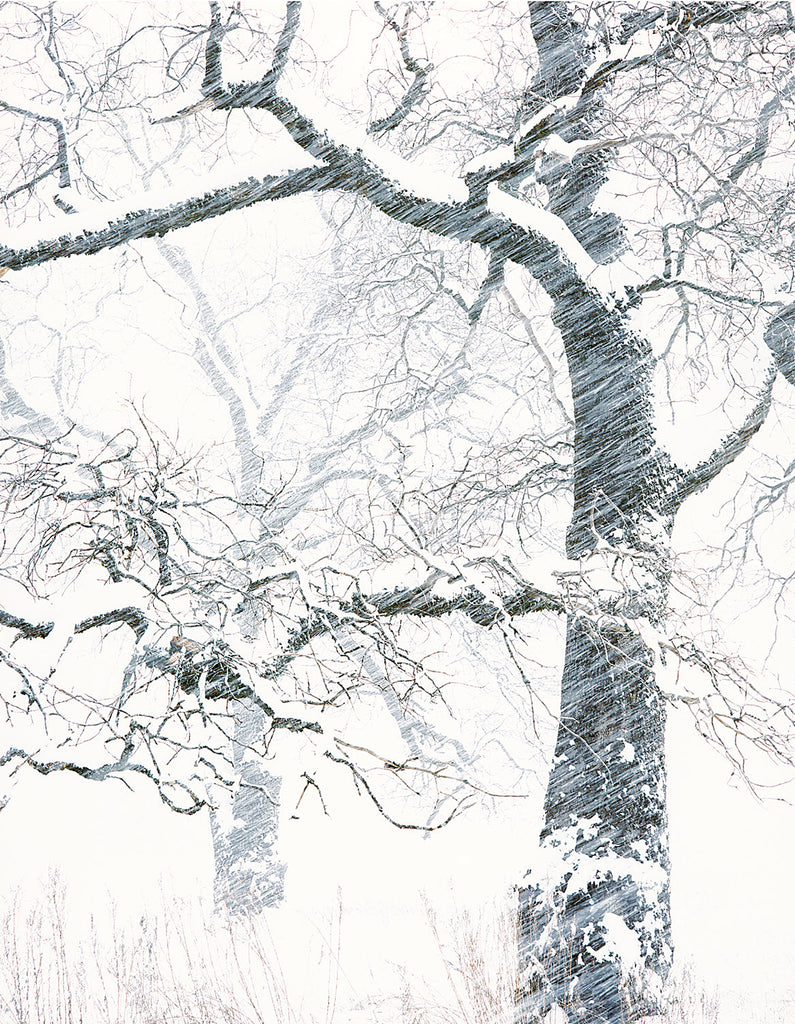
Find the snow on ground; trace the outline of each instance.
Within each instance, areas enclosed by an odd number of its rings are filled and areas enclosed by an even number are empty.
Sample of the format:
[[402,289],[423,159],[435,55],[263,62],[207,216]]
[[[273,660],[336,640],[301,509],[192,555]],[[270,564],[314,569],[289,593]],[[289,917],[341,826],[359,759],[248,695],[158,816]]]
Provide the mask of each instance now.
[[[488,952],[492,972],[499,974],[499,945],[506,942],[506,926],[493,918],[510,907],[509,886],[525,843],[528,854],[540,821],[539,808],[509,802],[489,817],[474,812],[429,840],[393,830],[371,810],[351,803],[334,818],[310,815],[287,828],[286,851],[290,863],[285,909],[268,915],[267,931],[279,956],[279,969],[288,988],[301,992],[311,957],[314,982],[304,998],[322,1003],[333,993],[339,1007],[360,1005],[360,1019],[392,1021],[401,998],[426,1006],[456,999],[446,963],[462,956],[468,933]],[[747,792],[727,786],[728,766],[705,751],[685,722],[673,718],[669,754],[673,869],[673,909],[680,966],[693,962],[681,996],[695,1004],[719,992],[722,1024],[795,1021],[795,991],[790,980],[795,951],[789,922],[795,917],[795,890],[789,870],[795,831],[787,804],[757,804]],[[92,924],[108,936],[113,928],[137,925],[166,901],[169,917],[181,903],[194,915],[209,906],[213,876],[207,819],[174,817],[148,792],[129,793],[122,784],[100,785],[56,776],[23,780],[0,817],[1,910],[7,914],[19,889],[25,906],[48,895],[48,871],[58,867],[78,933],[84,934]],[[334,1019],[356,1021],[353,1012]]]

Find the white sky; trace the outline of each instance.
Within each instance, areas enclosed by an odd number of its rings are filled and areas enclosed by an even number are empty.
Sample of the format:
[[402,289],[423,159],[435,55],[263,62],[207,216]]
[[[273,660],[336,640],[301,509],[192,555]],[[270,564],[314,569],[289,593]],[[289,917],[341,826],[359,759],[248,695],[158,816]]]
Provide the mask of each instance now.
[[[674,715],[669,730],[669,782],[675,933],[679,957],[691,958],[709,985],[718,985],[732,1014],[723,1022],[751,1020],[742,999],[795,998],[788,979],[795,959],[795,883],[791,869],[795,837],[795,812],[789,803],[758,803],[746,790],[730,785],[728,766],[703,746],[684,720]],[[472,904],[490,906],[530,862],[530,851],[540,823],[540,790],[533,801],[504,801],[488,816],[475,810],[429,840],[393,831],[368,806],[341,795],[334,819],[324,818],[316,809],[284,824],[284,852],[289,863],[288,904],[298,915],[314,909],[331,916],[341,888],[345,904],[350,957],[366,975],[368,956],[377,962],[428,957],[419,891],[450,912]],[[101,917],[114,902],[121,917],[134,922],[167,891],[183,898],[211,899],[212,856],[207,817],[177,818],[143,786],[129,793],[119,781],[102,786],[59,776],[22,779],[0,817],[0,910],[18,888],[29,898],[45,892],[48,872],[57,868],[80,914]],[[116,310],[116,331],[127,314],[142,328],[133,353],[122,335],[109,336],[104,359],[92,367],[85,403],[102,422],[125,421],[124,399],[147,397],[149,414],[170,428],[178,423],[184,437],[201,443],[214,435],[221,418],[184,391],[175,397],[174,385],[183,364],[177,338],[170,354],[159,347],[158,329],[172,305],[155,290],[148,290],[133,311]],[[280,250],[292,283],[324,235],[302,205],[285,206],[265,219],[240,223],[239,238],[248,242],[259,224],[265,258]],[[53,270],[48,293],[37,308],[50,317],[53,335],[62,327],[77,279],[97,277],[116,262],[99,257]],[[345,27],[325,5],[312,11],[321,28],[331,19],[336,32],[325,35],[329,53],[349,42],[360,47],[362,26]],[[435,40],[450,89],[466,76],[458,54],[444,54],[444,35]],[[199,228],[170,240],[197,253],[210,250],[214,229]],[[47,400],[51,371],[42,363],[39,380],[29,377],[33,393]],[[714,510],[696,505],[691,533],[696,534]],[[479,44],[473,21],[467,29],[468,44],[476,51]],[[22,279],[9,305],[27,300]],[[237,287],[230,270],[229,282],[215,282],[220,291]],[[784,788],[776,796],[795,798],[795,787]],[[160,367],[142,378],[138,371]],[[475,56],[487,68],[483,53]]]

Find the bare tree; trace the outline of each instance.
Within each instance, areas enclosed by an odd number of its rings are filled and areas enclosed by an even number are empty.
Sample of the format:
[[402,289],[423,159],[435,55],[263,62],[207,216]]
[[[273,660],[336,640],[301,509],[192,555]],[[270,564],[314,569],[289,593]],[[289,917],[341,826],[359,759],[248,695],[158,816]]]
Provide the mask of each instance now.
[[[370,366],[372,409],[352,427],[358,440],[372,437],[380,415],[450,428],[452,475],[440,480],[429,454],[423,487],[399,436],[384,471],[372,461],[339,469],[321,446],[295,499],[287,486],[266,487],[262,498],[223,497],[260,524],[253,535],[208,558],[187,587],[194,545],[180,521],[184,509],[154,444],[148,469],[128,470],[134,447],[113,451],[114,480],[104,484],[101,454],[81,462],[50,439],[31,468],[17,446],[12,488],[21,524],[45,501],[77,501],[82,524],[45,532],[44,550],[81,528],[110,579],[128,572],[125,557],[143,559],[136,578],[160,600],[172,593],[199,595],[217,610],[216,639],[192,646],[177,632],[168,655],[144,647],[136,656],[172,687],[160,716],[118,732],[115,760],[77,769],[96,778],[134,767],[201,807],[202,796],[132,754],[163,743],[185,752],[182,692],[191,698],[190,719],[220,729],[209,702],[254,701],[270,730],[324,737],[323,757],[343,765],[388,815],[364,773],[351,743],[306,713],[291,714],[262,696],[262,687],[308,651],[322,661],[326,706],[347,692],[352,645],[377,650],[403,700],[422,689],[422,660],[401,641],[402,620],[462,614],[481,627],[502,631],[511,652],[530,612],[566,615],[566,641],[557,742],[548,784],[541,851],[521,892],[519,1020],[538,1020],[556,1002],[575,1020],[631,1021],[658,1009],[672,956],[664,747],[666,702],[682,700],[733,745],[747,739],[788,760],[791,711],[785,700],[761,706],[694,638],[665,635],[672,579],[671,534],[679,509],[741,456],[769,416],[777,374],[792,383],[791,183],[779,157],[791,147],[793,13],[785,3],[504,4],[440,11],[416,3],[357,10],[342,62],[327,60],[312,24],[321,10],[290,1],[281,19],[212,3],[203,26],[151,11],[91,59],[75,21],[30,6],[29,96],[4,103],[20,140],[18,157],[4,156],[11,218],[25,211],[57,172],[62,222],[26,224],[0,250],[12,285],[24,269],[151,239],[259,204],[319,196],[327,223],[343,238],[352,224],[363,246],[390,223],[406,248],[390,265],[389,286],[407,310],[402,336],[377,329],[384,277],[347,255],[338,270],[361,276],[360,298],[372,299],[372,335],[398,345],[391,361]],[[454,431],[472,426],[453,398],[473,399],[474,361],[491,360],[479,377],[503,380],[523,344],[545,389],[542,430],[529,437],[524,416],[512,439],[460,450]],[[180,184],[169,196],[127,194],[122,174],[105,184],[93,149],[77,188],[68,167],[70,130],[89,123],[98,140],[129,135],[147,107],[154,123],[136,125],[149,146],[176,154]],[[712,418],[714,443],[680,465],[661,442],[659,411],[708,381],[723,401]],[[321,487],[339,513],[334,549],[308,567],[279,540],[282,527]],[[699,702],[663,690],[661,661],[667,655],[699,663],[708,673],[712,690]],[[274,655],[258,663],[234,644],[226,608],[247,606],[273,639]],[[533,574],[540,547],[554,546],[561,484],[568,476],[572,491],[564,563],[553,580]],[[450,34],[467,46],[478,33],[480,75],[462,80],[443,66]],[[142,632],[141,608],[130,606],[74,624],[73,635],[121,622]],[[419,297],[428,291],[460,319],[441,343]],[[443,767],[380,759],[384,772],[456,782]],[[53,465],[84,465],[96,481],[81,493],[52,480]],[[27,641],[46,640],[48,625],[7,610],[4,623]],[[219,782],[227,780],[213,741],[191,741],[191,765],[203,758]],[[243,456],[255,434],[235,411],[240,394],[227,402]],[[231,59],[266,66],[237,85],[224,77]],[[235,169],[239,145],[256,151],[258,171],[246,178]],[[60,765],[19,748],[4,754],[46,772]],[[42,696],[23,666],[9,665],[22,679],[28,713]],[[407,564],[407,574],[379,587],[377,567]],[[61,99],[63,117],[34,106],[35,96]],[[282,376],[285,384],[309,352],[298,345]],[[282,412],[277,392],[261,416],[267,429]],[[105,725],[123,709],[121,697],[97,712]],[[64,188],[98,197],[83,213]],[[572,404],[559,389],[559,362],[564,356]],[[209,170],[229,152],[222,183]],[[192,498],[205,515],[217,498]],[[317,93],[340,97],[317,109]],[[77,545],[63,559],[88,558]],[[176,250],[160,250],[178,268]]]

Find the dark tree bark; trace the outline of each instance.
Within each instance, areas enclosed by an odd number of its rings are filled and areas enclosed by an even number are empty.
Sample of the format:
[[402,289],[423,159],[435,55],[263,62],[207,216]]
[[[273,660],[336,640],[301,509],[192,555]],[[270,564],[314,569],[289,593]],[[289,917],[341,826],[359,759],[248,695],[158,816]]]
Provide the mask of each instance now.
[[520,954],[523,972],[520,1000],[522,1020],[535,1020],[555,1002],[577,1020],[617,1022],[659,1009],[657,1001],[671,962],[669,867],[664,754],[665,712],[654,676],[654,655],[641,634],[663,620],[669,576],[667,546],[676,502],[675,473],[653,443],[649,346],[629,332],[621,314],[598,309],[585,295],[557,294],[555,316],[565,340],[575,405],[574,505],[567,539],[568,557],[582,561],[584,578],[597,588],[597,608],[568,616],[558,739],[547,791],[542,846],[550,877],[531,870],[528,887],[522,890]]
[[653,444],[649,352],[641,340],[632,336],[617,316],[603,314],[563,297],[557,301],[557,319],[565,337],[575,401],[574,507],[567,540],[569,557],[583,561],[584,580],[605,573],[595,612],[568,615],[558,739],[548,786],[541,843],[548,877],[534,870],[520,896],[521,1020],[532,1021],[556,1002],[576,1020],[620,1022],[659,1010],[659,993],[671,963],[668,844],[664,752],[665,711],[654,677],[654,655],[643,638],[644,627],[659,625],[665,611],[669,573],[667,547],[675,501],[674,474]]
[[[520,984],[517,1015],[522,1022],[537,1021],[555,1003],[573,1020],[617,1024],[662,1011],[661,994],[672,960],[669,847],[665,779],[665,706],[654,675],[655,655],[644,636],[661,624],[666,612],[670,574],[668,544],[676,512],[687,495],[700,485],[698,472],[688,481],[655,444],[651,346],[628,327],[626,311],[606,308],[590,291],[551,280],[545,285],[555,304],[553,317],[564,339],[575,411],[574,500],[567,540],[567,555],[583,564],[583,580],[602,573],[603,588],[586,614],[568,614],[558,737],[546,795],[541,860],[520,891]],[[530,4],[540,66],[525,103],[532,115],[544,104],[581,90],[577,104],[546,127],[566,140],[588,140],[604,129],[599,89],[610,81],[609,69],[584,80],[588,57],[584,38],[565,3]],[[553,164],[546,176],[550,208],[564,220],[597,265],[613,261],[622,244],[621,222],[611,214],[593,213],[591,207],[606,170],[607,150],[578,155],[564,171]],[[736,454],[730,437],[711,459],[709,477]]]
[[[608,310],[583,291],[553,288],[554,318],[564,338],[575,410],[574,505],[567,537],[567,555],[588,565],[604,544],[623,552],[620,571],[636,578],[623,581],[618,608],[601,599],[598,618],[568,615],[558,738],[548,785],[541,843],[550,876],[531,870],[527,887],[520,891],[520,1018],[534,1022],[555,1002],[573,1019],[617,1023],[659,1010],[659,995],[672,960],[664,751],[665,711],[653,672],[654,657],[634,623],[659,624],[666,605],[669,570],[666,549],[672,523],[671,470],[654,443],[650,345],[630,332],[621,312]],[[596,263],[608,263],[621,247],[621,225],[614,216],[592,214],[591,205],[605,174],[605,152],[576,157],[564,177],[554,165],[546,178],[551,208],[564,220]],[[577,91],[588,63],[585,41],[564,3],[530,4],[540,65],[529,94],[531,108]],[[585,90],[573,111],[556,130],[566,140],[592,138],[601,125],[598,91]]]

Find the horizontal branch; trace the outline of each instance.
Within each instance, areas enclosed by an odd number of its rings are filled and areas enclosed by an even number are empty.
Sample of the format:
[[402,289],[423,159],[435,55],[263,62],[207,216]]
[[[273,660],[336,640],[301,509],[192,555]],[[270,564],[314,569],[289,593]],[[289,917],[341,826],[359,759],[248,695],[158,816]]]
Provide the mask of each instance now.
[[[300,148],[323,166],[305,167],[277,176],[253,177],[153,208],[124,209],[122,201],[96,206],[93,213],[69,217],[69,233],[30,244],[0,246],[0,270],[16,270],[70,256],[94,254],[132,241],[157,237],[259,203],[313,192],[342,191],[362,196],[381,212],[397,222],[497,252],[498,260],[509,260],[527,267],[552,297],[577,288],[592,293],[599,307],[604,304],[597,290],[597,277],[603,276],[559,217],[533,204],[494,190],[491,196],[476,189],[472,191],[461,178],[420,168],[392,153],[383,152],[364,138],[358,146],[333,139],[292,103],[261,83],[234,87],[212,101],[217,110],[251,106],[271,113]],[[146,193],[129,202],[146,204]],[[104,208],[121,213],[104,218]]]
[[373,608],[379,615],[390,616],[405,614],[423,617],[439,617],[458,611],[462,612],[478,625],[489,626],[505,618],[543,611],[561,613],[565,611],[564,601],[556,595],[545,592],[530,584],[524,584],[512,593],[501,597],[499,605],[473,585],[465,585],[452,595],[440,593],[436,588],[443,580],[448,591],[453,581],[437,570],[418,586],[379,593],[363,600],[365,607]]
[[[261,678],[274,679],[281,675],[312,641],[337,630],[344,625],[364,627],[378,617],[388,618],[402,615],[437,618],[460,611],[478,625],[488,627],[507,618],[545,611],[565,613],[566,607],[563,599],[526,583],[511,593],[500,597],[499,603],[460,577],[460,586],[441,570],[434,570],[423,582],[413,587],[398,588],[366,596],[360,594],[347,601],[340,601],[334,609],[316,609],[299,624],[291,634],[282,653],[273,659],[260,665],[257,671]],[[260,701],[260,706],[272,717],[273,711]]]
[[729,304],[749,305],[758,308],[773,307],[777,309],[781,307],[781,302],[777,300],[767,301],[749,296],[742,293],[734,293],[728,292],[680,277],[663,277],[653,277],[642,284],[628,287],[627,292],[629,304],[636,305],[644,294],[666,289],[672,289],[685,288],[708,296],[722,302]]
[[141,639],[148,627],[148,619],[142,611],[134,606],[130,606],[98,614],[85,619],[76,625],[74,631],[76,635],[98,627],[119,624],[126,624],[134,631],[137,641]]
[[[119,761],[105,764],[93,768],[69,760],[43,761],[19,748],[9,748],[0,757],[0,767],[4,767],[15,760],[26,765],[41,775],[47,775],[59,772],[68,772],[90,781],[104,781],[113,777],[121,777],[124,773],[131,772],[145,776],[156,785],[162,801],[173,810],[186,815],[192,815],[208,804],[186,785],[176,780],[165,780],[141,763],[128,761],[123,754]],[[179,790],[189,797],[190,802],[187,807],[176,803],[164,791],[165,785]]]
[[[93,615],[77,623],[73,629],[76,635],[98,627],[123,623],[129,625],[135,633],[138,640],[142,637],[148,626],[147,616],[139,609],[131,606]],[[1,609],[0,610],[0,626],[18,630],[20,637],[27,639],[46,639],[55,627],[55,622],[35,623]]]
[[[16,270],[72,255],[90,255],[136,240],[163,236],[175,230],[187,227],[266,200],[276,200],[315,191],[323,191],[340,186],[337,175],[325,168],[300,168],[279,176],[267,176],[261,179],[253,178],[181,200],[164,207],[131,211],[107,221],[98,228],[85,224],[81,231],[81,217],[75,216],[70,219],[70,233],[29,246],[14,248],[0,245],[0,268]],[[95,213],[91,218],[92,223],[97,222]]]
[[55,622],[34,623],[0,609],[0,626],[4,626],[10,628],[18,630],[21,637],[26,638],[46,638],[51,633],[55,626]]

